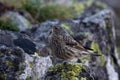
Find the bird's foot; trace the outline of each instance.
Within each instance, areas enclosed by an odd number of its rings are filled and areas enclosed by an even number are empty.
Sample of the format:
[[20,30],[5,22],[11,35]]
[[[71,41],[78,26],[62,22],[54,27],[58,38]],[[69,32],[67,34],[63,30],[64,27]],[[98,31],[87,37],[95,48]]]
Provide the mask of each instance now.
[[82,62],[79,58],[77,61],[78,63],[82,63]]
[[66,65],[70,63],[71,62],[65,61],[63,61],[63,65]]

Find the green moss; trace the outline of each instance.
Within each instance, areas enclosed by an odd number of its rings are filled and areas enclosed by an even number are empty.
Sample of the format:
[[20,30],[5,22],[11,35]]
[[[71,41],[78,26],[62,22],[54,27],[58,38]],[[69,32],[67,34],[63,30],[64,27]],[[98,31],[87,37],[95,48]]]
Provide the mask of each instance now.
[[70,8],[68,7],[57,5],[49,5],[47,6],[46,6],[40,9],[39,11],[40,13],[37,19],[37,20],[41,21],[45,21],[51,19],[60,19],[73,18],[75,15],[74,11]]
[[77,15],[81,15],[79,14],[82,13],[85,8],[85,5],[82,3],[74,3],[73,6],[74,8],[77,13]]
[[6,22],[0,20],[0,29],[5,30],[18,31],[20,30],[14,25],[13,25],[11,20],[7,20]]
[[94,1],[95,0],[88,0],[86,1],[87,7],[90,7]]
[[26,10],[32,14],[32,15],[36,15],[36,12],[37,14],[40,8],[40,6],[41,4],[36,1],[34,2],[28,1],[28,2],[23,4],[21,8],[25,9]]
[[92,42],[91,46],[91,50],[92,49],[96,52],[98,52],[98,54],[102,54],[101,49],[100,51],[99,44],[98,43]]
[[1,80],[5,80],[7,76],[7,74],[3,73],[1,74],[0,72],[0,78]]
[[19,65],[19,66],[23,66],[25,63],[24,62],[20,62]]
[[83,56],[82,57],[81,62],[84,63],[90,59],[91,58],[85,55]]
[[74,10],[75,9],[70,8],[72,7],[68,7],[61,5],[48,5],[41,7],[40,4],[41,6],[40,2],[39,5],[36,1],[36,3],[28,3],[23,5],[23,8],[32,14],[33,17],[40,22],[41,22],[51,19],[61,19],[72,18],[76,16],[76,14]]
[[29,62],[30,67],[33,67],[34,63],[33,62]]
[[105,8],[109,8],[108,7],[105,3],[98,1],[96,1],[96,5],[101,7],[105,9]]
[[67,64],[58,64],[53,67],[52,66],[49,70],[49,72],[54,71],[60,71],[61,76],[61,80],[80,80],[78,78],[79,74],[83,71],[81,70],[85,70],[85,68],[82,64],[78,63],[69,63]]
[[102,54],[103,54],[102,51],[101,51],[98,43],[92,42],[91,46],[91,50],[92,48],[96,53],[97,51],[100,56],[101,54],[100,59],[100,63],[102,67],[103,66],[105,65],[105,61],[106,61],[104,56]]
[[14,66],[13,65],[13,63],[9,61],[6,61],[6,65],[10,67]]
[[32,54],[33,57],[40,58],[40,57],[37,52],[34,52],[33,56]]
[[87,79],[83,77],[82,76],[80,80],[87,80]]
[[65,23],[64,23],[62,24],[61,24],[64,29],[66,29],[72,36],[74,34],[71,30],[70,26]]
[[120,58],[120,47],[118,45],[117,49],[119,54],[119,60]]
[[71,80],[80,80],[76,77],[71,77]]
[[67,78],[63,78],[65,77],[61,78],[61,80],[70,80]]
[[27,77],[26,80],[35,80],[31,77]]
[[24,6],[20,8],[22,8],[26,10],[30,13],[31,13],[34,18],[40,22],[41,22],[51,19],[71,19],[75,17],[80,16],[80,12],[81,14],[85,8],[85,4],[83,3],[79,3],[75,1],[71,6],[61,5],[55,4],[51,4],[53,5],[46,3],[45,4],[39,3],[41,2],[37,0],[33,2],[30,1],[22,5]]

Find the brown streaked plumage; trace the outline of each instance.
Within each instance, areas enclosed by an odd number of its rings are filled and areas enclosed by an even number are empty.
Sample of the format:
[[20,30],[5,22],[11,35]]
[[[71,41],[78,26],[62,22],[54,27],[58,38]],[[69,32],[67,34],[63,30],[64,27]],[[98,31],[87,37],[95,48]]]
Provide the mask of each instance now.
[[66,60],[70,60],[74,58],[80,58],[82,54],[86,54],[85,55],[89,54],[86,49],[71,37],[60,25],[56,25],[52,26],[52,32],[49,38],[49,42],[51,47],[53,56],[54,56],[60,59]]

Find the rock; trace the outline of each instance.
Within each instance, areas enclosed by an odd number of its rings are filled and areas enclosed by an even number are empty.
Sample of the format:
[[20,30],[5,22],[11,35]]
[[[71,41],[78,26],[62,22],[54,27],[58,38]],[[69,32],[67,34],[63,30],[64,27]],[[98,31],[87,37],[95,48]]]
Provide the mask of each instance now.
[[[115,66],[119,67],[120,64],[119,63],[118,52],[116,52],[115,33],[115,29],[114,25],[113,16],[114,16],[112,11],[107,9],[108,10],[103,10],[98,13],[95,14],[88,17],[83,17],[82,19],[80,18],[77,23],[72,22],[74,21],[61,22],[62,24],[67,25],[66,28],[68,25],[69,29],[69,32],[71,32],[73,36],[78,38],[79,37],[84,36],[84,38],[80,38],[79,41],[80,41],[82,45],[87,46],[94,50],[96,52],[97,50],[98,54],[102,54],[105,56],[98,57],[96,60],[96,65],[97,63],[96,67],[95,74],[97,74],[97,72],[101,72],[98,74],[102,74],[102,75],[99,75],[99,77],[95,76],[93,77],[97,77],[98,80],[104,80],[108,79],[109,80],[114,80],[114,79],[118,80],[118,78],[119,72],[114,71],[116,70]],[[107,66],[103,68],[101,68],[102,70],[102,72],[98,70],[99,68],[99,66]],[[114,59],[113,62],[116,65],[112,65],[112,63],[110,62],[113,58]],[[104,72],[105,74],[105,75],[109,74],[109,76],[105,76],[104,79],[103,78],[103,74]],[[111,69],[107,67],[109,63],[109,67],[111,67]],[[111,56],[109,62],[109,56]],[[91,66],[91,69],[95,67]],[[89,37],[93,36],[92,37],[92,38]],[[107,64],[105,64],[106,62]],[[112,73],[111,70],[112,69]],[[115,76],[112,76],[113,75]]]
[[32,57],[24,52],[23,50],[17,47],[13,48],[4,47],[0,47],[0,79],[2,80],[6,80],[4,79],[9,80],[9,79],[12,80],[25,80],[31,78],[33,78],[35,80],[39,79],[43,77],[44,77],[46,71],[51,65],[52,67],[52,63],[49,57],[42,57],[38,58]]
[[[104,10],[103,10],[98,13],[94,14],[90,14],[90,15],[86,17],[86,16],[81,17],[77,19],[71,20],[64,20],[52,21],[52,23],[48,21],[43,23],[39,25],[37,25],[36,29],[33,30],[32,37],[36,42],[37,44],[37,41],[42,43],[44,44],[40,46],[40,48],[46,46],[46,45],[49,46],[47,37],[48,38],[49,37],[50,29],[52,28],[49,26],[53,24],[51,23],[57,24],[57,23],[63,26],[62,27],[66,29],[74,38],[75,39],[79,42],[84,46],[88,48],[92,49],[99,54],[104,56],[102,56],[98,57],[95,61],[96,62],[92,61],[92,63],[89,63],[89,60],[87,66],[89,66],[91,70],[92,69],[94,74],[93,75],[95,79],[101,80],[111,79],[111,77],[118,80],[118,78],[119,72],[114,71],[116,70],[116,65],[118,70],[119,66],[119,61],[118,54],[116,50],[115,35],[114,23],[113,18],[114,14],[113,14],[112,10],[106,9]],[[109,55],[110,57],[111,55],[110,60],[114,59],[113,60],[114,65],[112,65],[108,59]],[[112,69],[113,74],[109,70],[110,70],[107,65],[109,65]],[[109,76],[106,75],[109,74]],[[115,76],[113,77],[112,74],[113,75]],[[93,64],[95,65],[90,65]],[[38,35],[39,33],[39,37]],[[58,74],[57,76],[59,76]],[[106,63],[108,64],[105,64]],[[105,75],[107,76],[104,76]]]
[[24,51],[19,48],[15,48],[11,49],[13,48],[4,47],[0,47],[0,79],[2,80],[6,80],[4,79],[9,80],[7,79],[12,80],[17,80],[18,76],[24,71],[25,67],[25,62],[24,64],[25,56]]
[[[14,17],[10,18],[11,19],[15,18],[19,21],[15,20],[19,23],[20,27],[17,28],[19,28],[21,32],[17,32],[7,31],[0,30],[0,78],[1,80],[5,79],[18,80],[24,80],[28,79],[39,80],[37,79],[44,80],[46,79],[51,80],[49,79],[56,80],[65,79],[76,80],[81,79],[92,80],[96,79],[97,80],[118,80],[120,64],[120,61],[118,57],[118,52],[117,52],[115,40],[116,40],[115,33],[113,17],[113,12],[110,10],[106,9],[96,13],[95,11],[92,15],[92,13],[89,14],[85,12],[83,16],[72,20],[55,20],[47,21],[43,23],[35,25],[27,32],[26,29],[28,29],[28,25],[25,23],[25,25],[22,24],[22,28],[20,23],[24,23],[22,21],[26,22],[26,20],[21,21],[21,17],[23,20],[23,17],[17,13],[11,12],[9,12],[9,14],[6,13],[5,15],[11,15]],[[49,55],[51,51],[48,41],[49,43],[48,38],[51,32],[51,25],[55,25],[53,24],[58,24],[62,25],[62,27],[66,29],[73,38],[87,48],[91,49],[96,53],[100,54],[102,56],[93,58],[92,57],[91,55],[90,60],[85,60],[85,61],[82,65],[78,65],[81,63],[60,64],[52,66],[54,67],[48,68],[53,65]],[[38,51],[41,57],[32,56],[28,54],[33,54]],[[80,70],[81,66],[86,66],[84,70]],[[7,20],[8,18],[4,19],[4,16],[0,19]],[[76,72],[78,68],[77,77],[75,72],[75,70]],[[81,62],[84,62],[84,59],[82,59],[83,61]],[[68,69],[71,68],[70,70]],[[91,77],[92,74],[92,79]]]
[[30,33],[30,36],[35,43],[39,54],[41,56],[46,56],[51,53],[50,46],[49,45],[48,38],[51,32],[51,25],[58,23],[58,21],[56,20],[52,20],[54,21],[47,21],[43,23],[34,25],[33,24],[33,28],[31,29],[29,33]]
[[10,31],[6,31],[0,30],[0,44],[2,45],[6,45],[8,47],[13,47],[14,46],[13,39],[17,38],[17,37],[14,33]]
[[92,76],[90,69],[87,67],[79,63],[68,63],[66,64],[58,64],[53,67],[50,68],[47,73],[44,79],[44,80],[48,79],[46,80],[83,80],[81,79],[85,80],[83,79],[88,80],[95,80],[93,78],[93,74]]
[[21,9],[18,9],[18,13],[23,16],[29,21],[30,21],[31,25],[32,24],[38,23],[38,21],[34,19],[30,13],[25,10]]
[[48,57],[44,57],[36,58],[34,61],[35,64],[33,66],[33,71],[32,69],[33,73],[32,74],[34,78],[34,80],[35,80],[39,79],[42,80],[42,79],[45,80],[43,79],[46,73],[49,68],[49,67],[53,66],[52,63],[52,62],[49,56]]
[[34,54],[35,51],[36,53],[36,45],[30,40],[25,38],[19,37],[18,38],[13,40],[13,41],[16,47],[17,46],[18,46],[23,49],[26,53],[30,54]]
[[7,46],[8,47],[17,47],[15,46],[22,48],[26,53],[30,54],[34,54],[37,50],[36,49],[36,45],[34,43],[27,34],[22,33],[18,33],[9,31],[4,31],[0,30],[0,44],[3,45]]
[[[117,50],[116,52],[115,33],[113,17],[114,16],[112,11],[108,9],[107,9],[100,11],[100,12],[93,15],[92,13],[90,16],[79,18],[75,20],[60,20],[57,22],[68,31],[74,38],[74,39],[78,39],[77,41],[81,43],[83,45],[88,47],[89,48],[94,49],[92,50],[96,52],[101,55],[103,56],[97,57],[98,58],[94,61],[91,61],[91,64],[89,59],[88,61],[88,64],[85,64],[85,65],[90,67],[90,70],[93,70],[93,78],[100,80],[106,80],[106,79],[110,80],[118,79],[119,72],[116,72],[116,66],[118,70],[120,63],[119,65],[119,60]],[[40,27],[42,26],[44,28],[43,24],[38,27],[35,32],[38,31],[39,33],[43,32],[41,30]],[[44,37],[47,37],[43,39],[46,40],[45,44],[47,44],[47,38],[49,35],[47,32]],[[49,26],[45,29],[45,31],[49,31],[50,27]],[[114,65],[109,61],[109,57],[110,55],[110,60],[113,60]],[[40,39],[43,37],[36,37],[40,42]],[[110,72],[110,68],[109,70],[108,66],[111,67],[112,71],[113,72]],[[61,76],[56,74],[54,78],[56,79],[56,75],[57,77]],[[46,25],[44,21],[44,25],[48,26],[47,25],[47,21],[46,23]],[[48,78],[48,80],[50,79],[52,78]],[[82,38],[80,37],[83,36]],[[51,76],[53,76],[52,74]],[[111,75],[115,75],[113,76]],[[112,77],[112,79],[110,78]],[[91,65],[92,64],[94,65]]]
[[26,31],[29,27],[30,29],[31,25],[27,19],[26,19],[18,13],[16,12],[8,11],[10,12],[7,12],[3,15],[1,16],[0,20],[5,22],[10,21],[11,23],[12,24],[20,30],[18,31]]

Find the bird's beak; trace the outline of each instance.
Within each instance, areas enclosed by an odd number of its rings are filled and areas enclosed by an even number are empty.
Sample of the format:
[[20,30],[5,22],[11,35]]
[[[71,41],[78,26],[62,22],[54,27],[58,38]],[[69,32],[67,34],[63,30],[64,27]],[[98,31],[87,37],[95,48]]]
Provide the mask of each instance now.
[[52,29],[55,29],[56,26],[52,26]]

